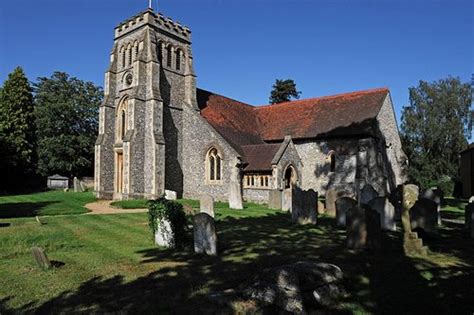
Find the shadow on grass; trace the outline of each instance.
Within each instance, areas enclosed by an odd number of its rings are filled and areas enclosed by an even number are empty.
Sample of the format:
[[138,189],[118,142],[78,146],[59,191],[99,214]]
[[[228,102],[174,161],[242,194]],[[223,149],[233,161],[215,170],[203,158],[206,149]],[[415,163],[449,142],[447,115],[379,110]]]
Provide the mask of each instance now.
[[380,252],[350,251],[345,248],[345,231],[334,228],[334,219],[322,217],[317,227],[292,225],[287,214],[275,214],[264,217],[235,219],[227,218],[217,223],[219,256],[215,257],[192,254],[191,246],[181,251],[154,248],[138,252],[143,256],[142,264],[159,262],[163,267],[143,277],[128,281],[121,275],[110,278],[95,277],[81,284],[77,290],[64,292],[33,310],[39,314],[55,313],[84,312],[183,313],[187,312],[198,313],[232,313],[228,305],[215,305],[205,297],[210,292],[234,288],[251,279],[264,268],[305,260],[333,263],[341,267],[345,275],[345,285],[348,295],[342,299],[340,305],[333,305],[324,310],[331,313],[360,312],[395,314],[434,313],[461,313],[472,312],[473,282],[473,265],[472,245],[457,228],[445,227],[437,240],[432,240],[433,250],[455,256],[463,263],[447,268],[442,268],[424,258],[410,258],[403,255],[401,237],[399,233],[384,234],[384,247]]
[[41,210],[50,205],[60,201],[47,201],[43,202],[31,202],[9,203],[0,203],[0,218],[8,218],[29,217],[35,216],[41,214]]

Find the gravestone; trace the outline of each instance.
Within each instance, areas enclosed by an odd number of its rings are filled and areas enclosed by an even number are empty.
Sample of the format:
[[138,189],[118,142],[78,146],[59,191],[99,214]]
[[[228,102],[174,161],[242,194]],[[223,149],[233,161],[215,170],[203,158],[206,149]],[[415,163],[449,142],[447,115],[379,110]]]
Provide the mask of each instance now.
[[168,247],[166,248],[171,248],[175,246],[174,234],[172,230],[170,221],[167,220],[163,218],[163,219],[157,221],[158,226],[157,230],[155,233],[155,244],[159,246]]
[[229,185],[229,194],[228,198],[229,206],[232,209],[243,209],[243,205],[241,189],[239,183],[232,181],[231,181]]
[[472,196],[470,197],[468,202],[470,203],[474,203],[474,196]]
[[432,200],[424,198],[419,198],[410,210],[410,216],[411,228],[414,229],[419,228],[423,230],[428,233],[436,232],[438,225],[438,204]]
[[381,219],[381,215],[375,210],[369,207],[365,208],[365,217],[367,232],[367,247],[371,249],[376,250],[381,249],[382,245]]
[[199,213],[193,217],[193,225],[194,245],[194,249],[196,253],[204,253],[208,255],[217,255],[217,235],[216,235],[214,219],[210,215],[206,213]]
[[274,189],[269,191],[269,196],[268,205],[269,209],[282,209],[282,191],[277,189]]
[[363,204],[367,204],[373,199],[379,196],[376,190],[370,185],[366,185],[360,192],[359,201]]
[[324,214],[326,210],[325,211],[325,206],[323,202],[319,200],[318,200],[317,204],[317,208],[318,214]]
[[348,209],[346,215],[346,237],[347,247],[351,249],[360,249],[366,246],[367,242],[367,229],[365,215],[365,205],[357,206]]
[[69,179],[66,177],[62,176],[58,174],[54,174],[56,175],[50,176],[47,179],[47,187],[50,189],[68,189],[69,187]]
[[346,215],[348,210],[356,206],[358,202],[354,199],[349,197],[342,197],[337,199],[336,204],[336,222],[337,226],[342,227],[346,227]]
[[423,246],[423,241],[418,237],[417,233],[412,231],[410,219],[410,210],[414,205],[418,199],[419,191],[418,185],[409,184],[402,186],[402,214],[401,216],[404,235],[403,242],[404,253],[407,255],[426,255],[428,250],[427,246]]
[[305,191],[298,187],[294,187],[292,194],[292,211],[291,209],[292,217],[292,221],[299,224],[317,224],[317,204],[318,194],[312,189]]
[[442,191],[436,188],[430,188],[426,190],[425,190],[421,196],[424,198],[429,199],[437,203],[438,207],[437,206],[438,220],[438,225],[441,225],[441,212],[442,196]]
[[46,255],[46,254],[42,248],[36,247],[32,247],[32,253],[34,257],[35,261],[36,261],[40,268],[44,269],[48,269],[52,267],[51,263]]
[[76,177],[75,176],[73,180],[74,192],[82,192],[84,191],[79,179]]
[[169,190],[165,190],[165,199],[170,200],[177,200],[177,192],[175,191]]
[[347,197],[356,198],[356,196],[352,187],[344,186],[336,186],[331,188],[326,191],[325,200],[326,209],[327,213],[332,215],[334,216],[336,211],[336,207],[335,204],[336,200],[342,197]]
[[469,231],[471,230],[472,224],[472,216],[474,212],[474,203],[468,203],[465,207],[465,228]]
[[474,239],[474,224],[472,223],[474,220],[474,209],[472,209],[471,214],[471,225],[470,234],[472,239]]
[[395,212],[395,208],[387,197],[376,197],[369,202],[369,207],[379,213],[381,221],[381,229],[389,231],[396,231]]
[[212,217],[213,219],[214,217],[214,201],[211,195],[202,195],[200,199],[200,212],[202,213],[206,213]]
[[292,190],[290,189],[284,189],[282,193],[282,210],[285,211],[291,211],[292,201]]

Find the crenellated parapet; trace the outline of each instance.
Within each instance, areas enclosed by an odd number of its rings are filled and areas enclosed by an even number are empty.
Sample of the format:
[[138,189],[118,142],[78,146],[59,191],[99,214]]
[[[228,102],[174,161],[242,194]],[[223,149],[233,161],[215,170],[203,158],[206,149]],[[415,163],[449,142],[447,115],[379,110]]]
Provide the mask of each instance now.
[[159,30],[165,32],[182,40],[188,43],[192,42],[191,41],[191,31],[188,27],[176,22],[160,13],[155,13],[152,9],[148,9],[121,23],[115,28],[115,40],[138,29],[146,25],[150,25]]

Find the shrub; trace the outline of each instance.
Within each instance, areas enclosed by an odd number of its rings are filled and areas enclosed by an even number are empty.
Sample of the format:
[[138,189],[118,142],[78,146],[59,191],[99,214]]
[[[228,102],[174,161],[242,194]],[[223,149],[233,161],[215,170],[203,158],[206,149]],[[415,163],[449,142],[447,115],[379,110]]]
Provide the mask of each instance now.
[[158,221],[165,219],[170,222],[171,227],[174,237],[176,247],[182,247],[186,244],[188,228],[186,216],[181,204],[175,201],[167,200],[163,196],[158,199],[148,201],[147,205],[149,210],[148,212],[149,226],[154,236],[158,229]]

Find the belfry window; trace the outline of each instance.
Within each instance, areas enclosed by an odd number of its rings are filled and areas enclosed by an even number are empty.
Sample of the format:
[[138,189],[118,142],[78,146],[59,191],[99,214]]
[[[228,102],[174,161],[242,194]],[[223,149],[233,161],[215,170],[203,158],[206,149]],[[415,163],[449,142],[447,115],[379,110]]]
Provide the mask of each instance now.
[[178,49],[176,52],[176,70],[178,70],[178,72],[181,68],[181,50]]
[[335,172],[336,166],[336,157],[334,152],[332,152],[329,154],[330,166],[330,172]]
[[213,148],[209,151],[207,159],[208,166],[207,168],[208,174],[208,178],[210,182],[217,182],[221,180],[222,176],[221,177],[222,169],[222,159],[217,149]]
[[131,65],[132,63],[132,46],[129,46],[128,53],[128,65]]
[[171,68],[172,64],[172,48],[170,44],[167,48],[167,66]]

